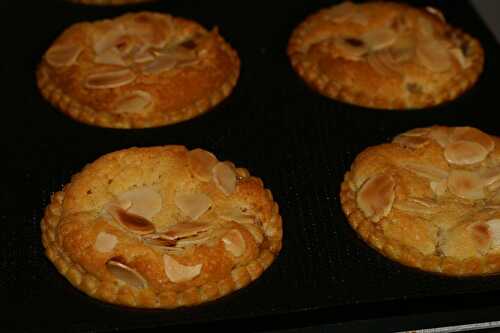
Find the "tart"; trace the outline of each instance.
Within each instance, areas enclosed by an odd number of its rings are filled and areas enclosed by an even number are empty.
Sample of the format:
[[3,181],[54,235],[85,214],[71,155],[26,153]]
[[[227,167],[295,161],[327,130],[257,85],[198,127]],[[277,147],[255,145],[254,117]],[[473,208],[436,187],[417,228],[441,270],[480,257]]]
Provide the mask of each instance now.
[[457,276],[494,274],[500,272],[500,139],[471,127],[451,127],[434,126],[429,128],[417,128],[395,137],[392,142],[368,148],[357,156],[342,184],[340,194],[342,207],[350,224],[364,241],[387,257],[408,266],[435,273]]
[[79,173],[61,191],[54,194],[41,222],[43,244],[48,258],[71,284],[88,295],[106,302],[133,307],[148,308],[170,308],[195,305],[216,299],[246,286],[258,278],[271,264],[281,249],[282,223],[278,208],[270,191],[264,188],[261,180],[250,175],[246,169],[235,167],[233,163],[219,160],[209,152],[201,149],[187,150],[183,145],[145,148],[132,148],[107,154],[88,165]]
[[370,108],[387,109],[412,109],[430,107],[456,98],[474,85],[483,69],[484,53],[479,41],[458,29],[447,24],[442,13],[436,9],[429,7],[422,9],[414,8],[404,4],[388,2],[370,2],[359,4],[346,2],[321,10],[309,17],[294,30],[289,41],[288,52],[293,68],[309,86],[320,93],[333,99]]
[[124,128],[145,128],[171,124],[189,119],[206,112],[229,95],[236,83],[239,73],[239,59],[236,53],[222,38],[216,29],[208,31],[195,22],[158,13],[142,12],[122,16],[109,20],[74,24],[62,33],[49,48],[37,70],[37,82],[42,95],[61,111],[80,122],[103,127]]

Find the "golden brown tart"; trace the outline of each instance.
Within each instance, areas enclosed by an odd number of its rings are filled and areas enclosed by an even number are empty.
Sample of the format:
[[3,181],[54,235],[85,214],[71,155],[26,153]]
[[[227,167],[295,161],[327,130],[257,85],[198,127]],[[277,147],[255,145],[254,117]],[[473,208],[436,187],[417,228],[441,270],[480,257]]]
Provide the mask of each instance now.
[[459,276],[492,274],[500,272],[500,139],[470,127],[447,127],[435,126],[428,128],[417,128],[395,137],[392,142],[368,148],[357,156],[341,187],[341,204],[350,224],[368,244],[388,257],[405,265],[436,273]]
[[41,223],[43,243],[48,257],[62,274],[77,288],[89,295],[103,301],[132,307],[155,308],[171,308],[194,305],[213,300],[244,287],[257,278],[268,268],[281,248],[282,226],[277,204],[273,200],[271,192],[264,188],[261,180],[250,175],[245,168],[237,168],[230,162],[220,162],[213,154],[201,149],[188,150],[182,145],[146,148],[132,148],[108,154],[88,165],[67,184],[63,190],[54,194]]
[[114,19],[74,24],[59,36],[45,54],[37,72],[38,85],[44,97],[63,112],[78,121],[97,126],[121,128],[140,128],[160,126],[187,120],[207,111],[229,95],[236,83],[239,73],[239,59],[236,53],[222,38],[216,29],[208,31],[195,22],[158,13],[143,12],[124,15]]
[[429,107],[454,99],[473,85],[477,80],[483,69],[484,55],[479,41],[467,34],[447,24],[442,14],[434,8],[418,9],[402,4],[387,2],[371,2],[360,4],[346,2],[324,9],[309,17],[295,29],[289,41],[288,52],[293,68],[313,89],[328,97],[348,103],[374,108],[395,109],[408,109]]

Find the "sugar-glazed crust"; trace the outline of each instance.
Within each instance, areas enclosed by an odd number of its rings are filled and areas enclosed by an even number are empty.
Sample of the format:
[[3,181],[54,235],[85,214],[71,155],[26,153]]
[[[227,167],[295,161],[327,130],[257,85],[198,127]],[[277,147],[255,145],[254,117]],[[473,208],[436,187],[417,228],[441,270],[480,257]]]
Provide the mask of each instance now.
[[500,269],[500,140],[471,127],[445,127],[435,126],[428,128],[418,128],[399,135],[390,143],[368,148],[357,156],[341,187],[341,204],[349,222],[363,240],[375,249],[390,258],[405,265],[431,272],[447,275],[462,276],[496,274]]
[[42,95],[61,111],[78,121],[97,126],[119,128],[145,128],[172,124],[192,118],[211,109],[230,94],[238,79],[240,62],[237,54],[223,39],[216,29],[208,31],[195,22],[158,13],[142,12],[120,16],[111,20],[73,24],[49,48],[37,70],[37,82]]
[[388,2],[370,2],[356,5],[348,1],[322,10],[310,16],[293,31],[288,47],[288,52],[293,68],[313,89],[330,98],[353,104],[372,108],[393,109],[407,109],[424,108],[452,100],[474,85],[483,69],[484,57],[483,50],[478,40],[446,23],[442,14],[434,8],[418,9],[407,5]]
[[182,145],[146,148],[133,148],[108,154],[88,165],[67,184],[63,190],[54,194],[41,223],[43,243],[47,256],[57,268],[74,286],[92,297],[108,302],[132,307],[151,308],[171,308],[194,305],[214,300],[246,286],[261,275],[270,265],[281,248],[282,232],[281,217],[270,191],[264,188],[261,179],[249,175],[247,169],[235,167],[231,162],[220,162],[209,152],[199,149],[189,151]]

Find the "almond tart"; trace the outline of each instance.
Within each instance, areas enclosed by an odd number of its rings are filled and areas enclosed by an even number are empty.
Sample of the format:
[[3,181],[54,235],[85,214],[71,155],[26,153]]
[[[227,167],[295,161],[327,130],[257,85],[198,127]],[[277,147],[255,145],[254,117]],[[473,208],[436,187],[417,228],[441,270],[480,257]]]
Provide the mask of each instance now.
[[236,53],[222,38],[216,29],[208,31],[195,22],[158,13],[142,12],[120,16],[114,19],[74,24],[62,33],[45,53],[37,71],[37,82],[42,95],[61,111],[78,121],[92,125],[117,128],[146,128],[171,124],[192,118],[209,110],[229,95],[235,85],[239,75],[239,59]]
[[288,52],[293,68],[313,89],[330,98],[348,103],[371,108],[392,109],[412,109],[429,107],[454,99],[474,85],[483,69],[484,57],[483,50],[478,40],[446,23],[444,16],[439,10],[430,7],[417,9],[404,4],[388,2],[369,2],[361,4],[345,2],[322,10],[310,16],[295,29],[289,41]]
[[246,286],[258,278],[271,264],[281,249],[282,241],[282,222],[279,211],[270,191],[264,188],[261,180],[250,175],[246,169],[235,167],[233,163],[219,160],[209,152],[201,149],[187,150],[183,145],[145,148],[132,148],[107,154],[84,168],[61,191],[54,194],[41,222],[42,238],[47,256],[57,269],[74,286],[88,295],[106,302],[132,307],[149,308],[172,308],[195,305],[214,300]]
[[349,222],[363,240],[382,254],[402,264],[426,271],[447,275],[462,276],[495,274],[500,272],[500,139],[471,127],[448,127],[434,126],[429,128],[417,128],[395,137],[392,142],[368,148],[357,156],[342,184],[340,196],[343,210]]

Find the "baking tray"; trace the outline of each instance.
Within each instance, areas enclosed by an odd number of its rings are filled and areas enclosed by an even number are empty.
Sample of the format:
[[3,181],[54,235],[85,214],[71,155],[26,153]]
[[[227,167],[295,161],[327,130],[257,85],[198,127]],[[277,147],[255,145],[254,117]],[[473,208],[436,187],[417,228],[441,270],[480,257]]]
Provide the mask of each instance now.
[[[458,279],[436,276],[404,267],[383,257],[362,242],[348,224],[341,210],[338,193],[342,179],[356,155],[365,148],[388,140],[393,136],[411,128],[436,124],[476,126],[489,133],[498,134],[497,109],[500,47],[469,4],[463,1],[417,1],[442,8],[451,23],[461,27],[481,40],[486,52],[485,70],[476,86],[462,97],[445,105],[425,110],[401,112],[373,110],[338,103],[311,91],[292,70],[286,55],[286,47],[291,30],[308,15],[335,1],[235,1],[231,2],[171,0],[157,3],[122,7],[89,7],[54,1],[9,1],[1,3],[3,35],[0,69],[2,88],[0,146],[3,154],[0,170],[3,177],[1,194],[0,270],[1,322],[23,332],[41,330],[82,332],[155,329],[168,326],[234,328],[241,330],[262,330],[372,319],[373,323],[390,320],[396,330],[394,318],[417,316],[397,327],[419,322],[421,326],[449,318],[444,315],[429,319],[432,313],[470,313],[454,322],[499,318],[495,309],[500,308],[500,277]],[[71,175],[103,154],[127,147],[185,143],[189,148],[202,147],[216,153],[221,160],[228,159],[258,175],[272,191],[280,206],[284,224],[284,245],[279,257],[263,276],[248,287],[220,300],[196,307],[165,311],[136,310],[105,304],[90,298],[73,288],[44,256],[40,235],[39,221],[51,195],[69,181]],[[232,95],[212,111],[195,119],[172,126],[143,130],[119,130],[98,128],[77,123],[53,109],[37,91],[34,74],[37,63],[48,46],[62,30],[74,22],[100,19],[146,8],[197,20],[207,27],[218,26],[222,34],[239,53],[242,64],[240,79]]]

